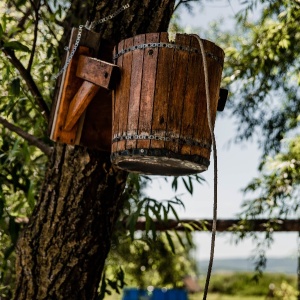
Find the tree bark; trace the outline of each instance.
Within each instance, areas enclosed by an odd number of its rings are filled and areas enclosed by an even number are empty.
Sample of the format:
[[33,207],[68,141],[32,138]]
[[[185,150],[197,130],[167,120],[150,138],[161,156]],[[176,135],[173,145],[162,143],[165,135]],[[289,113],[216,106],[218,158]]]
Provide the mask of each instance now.
[[[17,248],[17,274],[15,300],[65,299],[87,299],[91,300],[97,298],[97,291],[107,255],[109,251],[112,232],[122,207],[123,202],[122,193],[126,183],[127,173],[116,169],[110,162],[109,153],[102,152],[85,148],[56,144],[54,149],[38,202],[28,225],[24,230],[19,240]],[[114,44],[123,39],[141,33],[166,31],[172,14],[175,0],[121,1],[99,1],[95,17],[104,17],[113,13],[123,5],[130,4],[130,8],[120,14],[115,18],[97,27],[97,31],[101,32],[103,38]],[[80,9],[80,0],[72,1],[71,12]]]

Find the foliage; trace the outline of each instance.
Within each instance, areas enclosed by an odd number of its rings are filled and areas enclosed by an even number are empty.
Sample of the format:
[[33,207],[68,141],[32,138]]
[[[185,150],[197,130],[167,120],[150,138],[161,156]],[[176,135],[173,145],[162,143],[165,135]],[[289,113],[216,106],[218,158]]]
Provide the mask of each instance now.
[[[187,227],[185,232],[180,234],[175,231],[170,230],[163,232],[158,231],[156,227],[158,225],[168,224],[170,217],[179,220],[176,210],[178,206],[184,206],[178,195],[173,199],[160,201],[150,198],[145,194],[145,190],[150,187],[151,181],[156,179],[146,176],[141,176],[131,173],[128,177],[127,184],[123,195],[127,200],[113,237],[112,242],[112,249],[108,257],[100,291],[100,300],[106,293],[111,294],[112,290],[118,291],[125,285],[129,285],[142,287],[146,287],[150,285],[157,286],[177,287],[182,285],[182,278],[188,274],[195,274],[197,270],[196,265],[191,256],[191,252],[194,248],[191,233],[191,229]],[[194,180],[200,183],[203,179],[197,175],[178,178],[174,177],[172,183],[172,187],[176,191],[180,180],[185,185],[190,193],[194,193],[190,185],[192,185]],[[137,221],[145,221],[145,231],[136,231]]]
[[275,295],[277,299],[288,300],[297,300],[297,297],[299,293],[296,289],[285,281],[283,281],[280,286],[280,288],[276,289],[275,290]]
[[[300,15],[300,2],[291,0],[275,1],[252,0],[245,2],[249,6],[237,16],[237,27],[238,32],[219,35],[226,52],[225,74],[224,83],[229,85],[231,92],[229,104],[231,111],[237,118],[237,142],[248,139],[256,139],[264,151],[260,165],[260,176],[252,180],[244,190],[245,194],[251,198],[244,201],[240,217],[244,219],[243,225],[247,226],[247,219],[267,218],[271,219],[265,225],[266,233],[245,232],[237,233],[237,241],[249,236],[253,239],[255,246],[253,258],[256,262],[257,277],[262,273],[266,263],[266,250],[272,245],[274,228],[280,224],[280,219],[292,218],[299,216],[299,182],[300,178],[299,169],[300,156],[299,141],[299,117],[300,105],[299,81],[300,58],[298,22]],[[261,13],[251,18],[251,13],[259,7]]]
[[267,296],[269,290],[270,284],[274,285],[274,290],[279,291],[283,282],[286,282],[290,287],[295,288],[296,286],[296,276],[289,275],[283,274],[277,274],[265,273],[261,278],[259,282],[255,282],[253,279],[253,273],[241,273],[240,272],[236,273],[216,274],[211,278],[210,291],[213,293],[217,293],[229,295],[252,296]]
[[[282,1],[248,1],[249,8],[241,13],[237,18],[238,23],[236,27],[240,31],[233,35],[229,34],[223,36],[223,40],[227,59],[225,67],[225,74],[224,83],[230,84],[231,94],[229,104],[233,113],[238,119],[237,128],[238,132],[237,141],[256,137],[263,148],[265,154],[275,153],[281,150],[281,140],[299,126],[299,82],[299,69],[300,65],[299,54],[299,39],[298,22],[300,15],[300,2],[291,0]],[[247,17],[252,6],[260,2],[262,7],[261,16],[256,17],[256,21],[250,21]]]
[[183,284],[182,279],[187,275],[195,275],[195,261],[191,258],[190,253],[193,248],[183,236],[180,237],[184,243],[183,246],[179,243],[174,233],[170,232],[167,234],[173,238],[173,243],[177,252],[172,253],[169,241],[166,236],[166,233],[160,233],[155,241],[151,241],[143,234],[137,239],[132,242],[129,236],[124,236],[119,238],[119,242],[114,251],[111,251],[107,263],[106,270],[106,274],[112,274],[115,269],[121,266],[126,275],[125,278],[126,284],[130,286],[137,286],[141,288],[145,288],[149,286],[162,287],[181,287]]

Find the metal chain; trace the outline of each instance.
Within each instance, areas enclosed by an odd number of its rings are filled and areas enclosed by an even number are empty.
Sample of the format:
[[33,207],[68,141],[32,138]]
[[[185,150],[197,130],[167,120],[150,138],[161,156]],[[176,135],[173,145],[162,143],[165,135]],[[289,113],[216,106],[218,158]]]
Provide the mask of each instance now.
[[124,140],[150,140],[163,141],[177,143],[180,145],[184,145],[197,146],[202,148],[211,149],[211,144],[208,142],[199,142],[195,140],[191,139],[183,138],[173,138],[164,136],[152,135],[139,135],[135,134],[135,135],[126,134],[124,135],[114,135],[112,141],[112,143],[118,142]]
[[[87,21],[86,25],[79,25],[78,32],[74,46],[64,66],[63,67],[54,77],[56,79],[66,70],[70,63],[79,45],[83,29],[83,27],[84,27],[89,30],[91,30],[97,25],[101,23],[103,23],[114,18],[115,17],[120,13],[126,9],[130,7],[130,6],[131,5],[128,4],[124,5],[115,12],[112,14],[99,20],[91,22],[91,23],[89,26]],[[69,51],[70,50],[69,47],[65,47],[65,50]]]
[[[117,59],[121,56],[132,51],[139,50],[137,49],[154,48],[167,48],[179,50],[184,51],[186,51],[190,53],[200,53],[200,52],[198,48],[189,47],[172,43],[164,43],[160,42],[158,43],[149,43],[141,44],[130,47],[123,49],[119,52],[112,58],[115,60]],[[206,55],[216,61],[223,67],[223,63],[222,59],[210,52],[205,52]]]
[[94,27],[107,21],[112,19],[122,12],[123,11],[130,7],[130,6],[131,5],[128,4],[124,5],[112,14],[108,16],[98,20],[91,22],[90,27],[89,25],[89,29],[93,29]]
[[[70,63],[79,45],[82,33],[83,27],[83,25],[79,25],[78,32],[74,46],[64,66],[63,67],[54,77],[56,79],[66,70]],[[65,50],[69,50],[68,46]]]

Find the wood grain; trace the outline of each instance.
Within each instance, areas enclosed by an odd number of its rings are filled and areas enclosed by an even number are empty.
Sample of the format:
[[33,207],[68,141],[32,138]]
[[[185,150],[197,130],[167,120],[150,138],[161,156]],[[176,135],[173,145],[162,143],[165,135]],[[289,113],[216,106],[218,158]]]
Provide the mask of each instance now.
[[[155,92],[156,74],[157,66],[158,48],[148,48],[150,47],[144,49],[143,75],[142,80],[141,100],[140,105],[140,109],[138,131],[138,135],[145,135],[149,136],[151,134],[152,120],[152,114]],[[153,33],[151,34],[147,34],[145,42],[146,44],[159,42],[159,33]],[[150,140],[138,140],[137,144],[137,148],[150,148]]]
[[[155,95],[153,107],[152,126],[151,133],[156,136],[161,137],[165,137],[166,133],[167,115],[168,114],[169,100],[170,89],[172,88],[171,81],[173,70],[173,55],[174,49],[166,48],[160,48],[158,52],[158,57],[156,77],[155,91]],[[150,144],[150,148],[164,148],[165,142],[161,140],[151,140]],[[168,33],[160,33],[160,42],[165,43],[169,43]]]
[[[143,69],[144,57],[144,49],[139,49],[132,52],[132,72],[130,88],[130,94],[128,114],[127,133],[129,135],[134,135],[138,134],[138,129],[140,110],[141,95],[142,85],[142,79],[144,68]],[[134,37],[133,41],[134,45],[145,44],[145,34],[141,34]],[[132,140],[126,140],[126,149],[131,149],[136,148],[137,143],[136,139]]]
[[68,131],[72,130],[72,129],[87,107],[93,98],[97,93],[99,89],[99,86],[95,84],[88,81],[84,81],[83,83],[69,105],[69,107],[65,123],[64,130]]
[[119,68],[115,65],[101,60],[86,56],[81,55],[79,58],[76,74],[76,76],[93,83],[97,85],[107,89],[111,89],[115,88],[115,85],[118,78]]
[[83,82],[83,80],[77,77],[76,78],[76,73],[79,56],[83,54],[88,55],[90,52],[89,48],[82,46],[80,46],[75,53],[66,71],[65,78],[62,88],[60,100],[57,104],[58,105],[53,125],[53,130],[51,136],[52,140],[60,142],[74,145],[77,131],[77,127],[75,126],[69,131],[64,130],[65,123],[69,107],[72,100]]
[[[179,140],[182,121],[182,112],[185,95],[187,87],[187,72],[188,68],[189,52],[175,49],[174,53],[173,64],[173,70],[171,88],[169,96],[167,127],[167,136],[176,141],[166,142],[166,148],[173,152],[178,153],[179,149],[178,138]],[[191,38],[190,35],[182,34],[177,34],[175,42],[176,44],[189,47]]]

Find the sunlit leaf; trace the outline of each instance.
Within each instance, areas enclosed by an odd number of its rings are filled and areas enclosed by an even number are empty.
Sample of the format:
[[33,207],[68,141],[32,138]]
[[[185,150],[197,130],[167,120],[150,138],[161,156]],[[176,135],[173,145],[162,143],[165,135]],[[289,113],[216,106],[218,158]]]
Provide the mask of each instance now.
[[172,253],[174,254],[176,253],[174,244],[170,235],[167,230],[165,233],[165,234],[167,238],[168,242],[168,243],[171,248]]
[[7,42],[3,44],[4,49],[5,48],[8,48],[16,51],[29,52],[30,52],[30,49],[28,47],[17,41],[9,41],[11,42]]

